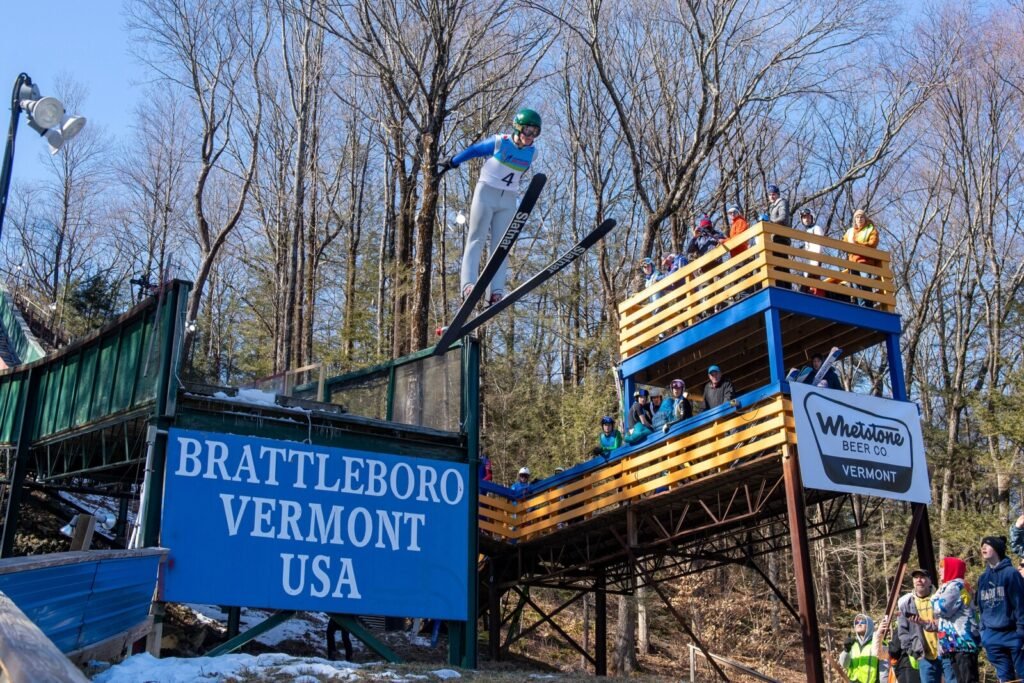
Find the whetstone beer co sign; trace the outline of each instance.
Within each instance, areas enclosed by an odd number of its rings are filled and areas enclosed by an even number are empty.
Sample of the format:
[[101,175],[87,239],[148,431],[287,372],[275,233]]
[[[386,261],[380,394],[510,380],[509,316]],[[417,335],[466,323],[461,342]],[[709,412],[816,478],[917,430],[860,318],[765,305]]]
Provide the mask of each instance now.
[[924,446],[917,406],[912,403],[810,386],[805,384],[790,383],[796,429],[799,459],[804,486],[809,488],[871,495],[928,504],[931,498]]

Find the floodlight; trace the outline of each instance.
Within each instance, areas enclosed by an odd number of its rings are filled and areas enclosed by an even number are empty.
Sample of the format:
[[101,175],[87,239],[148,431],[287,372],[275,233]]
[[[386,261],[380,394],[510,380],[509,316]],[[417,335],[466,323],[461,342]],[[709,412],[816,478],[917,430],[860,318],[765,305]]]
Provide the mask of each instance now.
[[457,224],[461,226],[465,224],[467,219],[461,210],[457,214],[455,220]]
[[65,142],[76,136],[84,127],[86,123],[86,118],[82,116],[73,115],[75,116],[65,116],[60,127],[60,131]]
[[64,115],[65,111],[63,105],[58,99],[51,96],[46,96],[35,100],[27,99],[23,100],[19,103],[23,111],[33,120],[39,125],[44,128],[50,128],[55,126],[60,122]]

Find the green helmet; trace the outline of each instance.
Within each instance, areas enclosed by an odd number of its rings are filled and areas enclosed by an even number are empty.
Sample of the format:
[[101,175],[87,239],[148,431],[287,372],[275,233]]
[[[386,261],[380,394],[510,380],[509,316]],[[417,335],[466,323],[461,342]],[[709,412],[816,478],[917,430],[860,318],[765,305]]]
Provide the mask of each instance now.
[[540,116],[536,111],[527,108],[523,108],[516,113],[513,120],[513,127],[517,132],[521,131],[523,126],[535,126],[540,130],[542,125]]

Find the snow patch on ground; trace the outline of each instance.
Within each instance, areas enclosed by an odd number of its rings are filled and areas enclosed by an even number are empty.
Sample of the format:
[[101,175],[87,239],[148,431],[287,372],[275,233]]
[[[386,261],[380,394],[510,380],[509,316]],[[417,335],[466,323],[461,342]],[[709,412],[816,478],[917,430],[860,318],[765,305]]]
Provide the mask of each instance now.
[[[293,640],[305,642],[323,651],[326,647],[326,632],[328,621],[326,614],[313,612],[302,612],[256,638],[256,642],[273,647],[285,641]],[[191,610],[199,621],[215,627],[222,631],[226,628],[227,615],[218,605],[187,604],[183,606]],[[241,613],[240,624],[242,631],[252,627],[270,617],[274,612],[270,610],[243,608]],[[365,646],[357,639],[352,639],[354,651],[362,651]],[[339,635],[338,646],[340,652],[341,646]]]
[[262,655],[232,654],[217,657],[175,658],[157,659],[147,653],[133,656],[101,673],[92,680],[96,683],[137,683],[142,680],[151,683],[193,683],[199,680],[214,682],[245,676],[244,680],[256,683],[263,681],[293,680],[307,676],[312,681],[319,681],[328,678],[333,681],[345,681],[358,680],[359,665],[343,662],[333,662],[318,658],[299,658],[281,654],[266,654]]
[[456,671],[449,669],[441,669],[430,672],[435,676],[443,680],[454,679],[461,678],[461,674]]

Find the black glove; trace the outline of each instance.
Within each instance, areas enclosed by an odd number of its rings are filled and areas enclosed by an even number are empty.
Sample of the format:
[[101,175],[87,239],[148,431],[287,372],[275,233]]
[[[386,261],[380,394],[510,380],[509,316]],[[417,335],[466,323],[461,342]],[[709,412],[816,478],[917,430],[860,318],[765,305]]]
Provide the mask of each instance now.
[[442,175],[448,171],[457,167],[458,166],[451,157],[438,163],[436,169],[437,175]]
[[849,652],[852,648],[855,641],[853,637],[847,637],[844,643],[844,651]]

